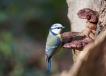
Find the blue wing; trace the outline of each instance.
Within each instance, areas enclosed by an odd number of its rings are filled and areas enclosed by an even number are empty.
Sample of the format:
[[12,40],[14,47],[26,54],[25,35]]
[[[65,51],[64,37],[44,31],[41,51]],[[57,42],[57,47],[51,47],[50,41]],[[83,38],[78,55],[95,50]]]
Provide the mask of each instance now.
[[57,36],[53,38],[53,36],[50,41],[48,41],[46,45],[46,50],[45,48],[46,52],[46,59],[48,62],[47,66],[47,70],[50,74],[51,66],[51,58],[53,54],[57,51],[59,50],[57,50],[59,46],[61,43],[61,39]]
[[46,46],[46,54],[48,58],[52,56],[53,52],[54,53],[61,43],[61,39],[58,37],[54,39],[57,39],[55,40],[53,39],[49,41],[49,43],[53,43],[50,47],[49,45],[51,44],[47,45]]

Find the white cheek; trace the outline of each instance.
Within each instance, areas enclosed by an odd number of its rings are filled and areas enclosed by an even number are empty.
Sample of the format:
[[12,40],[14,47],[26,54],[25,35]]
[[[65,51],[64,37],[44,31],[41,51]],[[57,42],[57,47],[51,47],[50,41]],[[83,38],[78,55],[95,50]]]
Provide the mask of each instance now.
[[55,29],[51,31],[54,32],[56,34],[60,34],[62,30],[63,29]]

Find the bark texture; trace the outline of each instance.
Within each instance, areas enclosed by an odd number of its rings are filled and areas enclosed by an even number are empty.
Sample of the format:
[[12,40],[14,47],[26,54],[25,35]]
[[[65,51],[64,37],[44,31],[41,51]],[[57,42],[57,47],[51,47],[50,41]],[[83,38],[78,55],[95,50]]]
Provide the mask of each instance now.
[[106,44],[106,30],[104,31],[97,37],[93,43],[87,45],[84,49],[78,56],[77,60],[76,61],[72,67],[67,73],[67,71],[63,71],[60,75],[61,76],[106,76],[106,46],[105,48]]
[[102,0],[66,0],[68,5],[68,16],[70,23],[71,27],[71,31],[81,32],[85,27],[84,24],[85,26],[86,21],[82,19],[78,18],[77,13],[80,9],[87,8],[89,8],[93,10],[98,12],[100,7],[101,1]]
[[[97,36],[94,41],[94,42],[89,44],[85,47],[84,48],[82,51],[83,52],[80,52],[77,59],[76,60],[76,61],[70,70],[71,71],[66,72],[68,71],[61,72],[63,73],[59,76],[106,76],[106,27],[105,29],[106,25],[106,0],[100,0],[102,1],[101,5],[98,6],[101,7],[99,12],[100,16],[99,17],[99,21],[97,25],[98,26],[97,29]],[[97,1],[99,0],[94,0]],[[94,4],[96,4],[95,2]]]
[[101,32],[105,30],[106,28],[106,0],[102,0],[100,12],[99,23],[98,21],[97,27],[98,27],[96,31],[97,33],[97,35]]
[[[85,8],[89,8],[95,11],[99,12],[102,0],[66,0],[68,5],[68,17],[70,22],[71,30],[72,31],[76,32],[80,32],[85,29],[86,25],[85,27],[86,23],[86,20],[84,19],[80,19],[77,14],[79,10]],[[77,56],[81,51],[75,49],[75,50],[72,51],[73,55],[73,60],[76,61]]]
[[95,37],[95,36],[97,25],[99,15],[98,12],[91,10],[93,9],[88,8],[84,8],[84,9],[79,10],[77,14],[79,18],[88,20],[86,21],[86,25],[84,26],[86,26],[84,30],[80,32],[65,32],[62,34],[63,40],[62,38],[63,43],[63,47],[66,48],[75,49],[80,50],[84,49],[82,48],[84,47],[88,44],[94,41]]

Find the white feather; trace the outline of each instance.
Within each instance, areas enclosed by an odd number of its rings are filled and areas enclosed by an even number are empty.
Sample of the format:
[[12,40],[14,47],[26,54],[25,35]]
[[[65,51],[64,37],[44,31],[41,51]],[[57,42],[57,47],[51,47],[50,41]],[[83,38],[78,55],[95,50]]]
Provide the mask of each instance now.
[[[64,28],[61,24],[57,23],[56,23],[51,26],[51,30],[49,34],[52,35],[51,31],[55,34],[60,34],[63,28]],[[57,29],[58,28],[60,29]]]

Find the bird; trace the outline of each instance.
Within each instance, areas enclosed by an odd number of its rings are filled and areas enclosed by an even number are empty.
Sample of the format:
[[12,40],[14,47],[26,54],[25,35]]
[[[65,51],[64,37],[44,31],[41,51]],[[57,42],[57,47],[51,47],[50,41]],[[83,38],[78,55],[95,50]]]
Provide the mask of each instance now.
[[45,58],[47,62],[47,70],[49,74],[51,69],[51,64],[52,58],[58,51],[59,53],[60,48],[61,50],[62,44],[62,37],[61,33],[63,29],[64,28],[66,28],[61,25],[63,24],[57,23],[54,24],[50,27],[49,32],[46,43],[45,54]]

